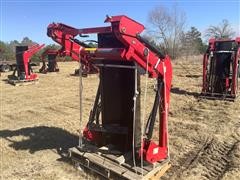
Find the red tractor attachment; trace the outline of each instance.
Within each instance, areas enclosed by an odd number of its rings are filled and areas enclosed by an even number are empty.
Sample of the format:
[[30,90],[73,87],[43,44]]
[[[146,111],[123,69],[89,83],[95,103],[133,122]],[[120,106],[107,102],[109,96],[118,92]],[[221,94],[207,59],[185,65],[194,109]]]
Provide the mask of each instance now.
[[203,82],[202,93],[201,97],[212,99],[220,99],[233,100],[237,97],[238,85],[239,68],[240,54],[240,36],[234,40],[226,40],[210,39],[208,49],[204,55],[203,62]]
[[[90,46],[85,43],[74,38],[78,35],[82,35],[78,33],[78,29],[76,29],[74,28],[61,23],[53,23],[49,25],[47,31],[47,35],[53,39],[54,41],[62,46],[61,51],[61,55],[64,56],[68,56],[72,57],[72,59],[79,62],[80,60],[80,52],[81,48],[91,48]],[[81,61],[83,67],[82,72],[85,76],[88,74],[94,74],[98,72],[98,70],[95,66],[91,64],[88,61],[82,60]],[[79,70],[76,70],[75,73],[76,75],[79,74]]]
[[[70,148],[69,153],[73,161],[108,178],[136,179],[153,177],[160,172],[163,173],[170,167],[169,162],[168,133],[168,118],[172,72],[170,56],[162,54],[158,48],[154,46],[140,34],[144,29],[143,25],[125,16],[114,16],[107,17],[105,21],[111,24],[110,26],[93,28],[80,29],[76,29],[63,24],[51,24],[48,28],[48,35],[55,38],[57,42],[64,40],[66,52],[80,58],[80,62],[90,71],[99,71],[99,84],[93,107],[90,113],[89,120],[83,132],[83,136],[78,147]],[[145,124],[141,119],[140,108],[140,75],[146,74],[150,78],[155,78],[157,82],[157,88],[153,107]],[[97,34],[97,40],[98,44],[97,48],[92,48],[86,47],[84,43],[74,38],[78,35],[83,36],[94,33]],[[157,114],[159,114],[159,119],[157,124]],[[142,124],[146,125],[143,131]],[[159,138],[153,139],[153,135]],[[64,29],[64,33],[59,30]]]
[[[42,66],[39,70],[40,73],[42,73],[46,74],[48,72],[59,72],[59,69],[57,64],[56,57],[60,54],[60,50],[51,49],[47,49],[42,53],[41,58],[42,62]],[[47,56],[48,64],[46,64],[46,63],[46,58]]]
[[44,44],[40,45],[37,44],[30,47],[26,46],[16,46],[16,67],[13,73],[13,75],[10,75],[8,81],[10,84],[17,85],[28,84],[33,83],[33,82],[38,80],[38,78],[37,74],[33,73],[30,62],[31,57],[36,53],[43,47],[44,47]]

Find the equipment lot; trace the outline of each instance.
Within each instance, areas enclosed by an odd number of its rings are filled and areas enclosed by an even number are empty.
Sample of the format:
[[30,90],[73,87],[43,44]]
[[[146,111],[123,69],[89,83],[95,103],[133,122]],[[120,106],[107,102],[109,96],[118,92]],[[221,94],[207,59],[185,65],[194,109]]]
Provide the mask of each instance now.
[[[8,84],[5,80],[10,73],[1,73],[1,125],[0,129],[1,149],[1,174],[3,179],[88,179],[95,179],[98,177],[91,175],[87,176],[84,172],[78,171],[71,166],[66,159],[61,157],[58,153],[59,148],[65,149],[72,147],[78,143],[78,132],[80,123],[79,116],[79,77],[69,75],[79,66],[76,62],[62,62],[58,64],[61,72],[55,73],[43,74],[39,74],[39,83],[35,85],[16,87]],[[173,62],[173,82],[170,105],[169,122],[170,149],[172,166],[163,178],[182,179],[208,178],[213,179],[221,178],[228,179],[240,179],[240,101],[238,98],[235,103],[226,101],[198,99],[197,97],[201,90],[202,72],[201,57],[195,61],[183,61],[177,60]],[[97,75],[91,75],[83,80],[84,91],[83,94],[83,127],[88,120],[89,113],[93,103],[98,84]],[[152,102],[151,98],[154,98],[153,84],[153,80],[148,80],[148,101]],[[147,104],[148,113],[152,107],[152,103]],[[144,78],[141,86],[144,92]]]

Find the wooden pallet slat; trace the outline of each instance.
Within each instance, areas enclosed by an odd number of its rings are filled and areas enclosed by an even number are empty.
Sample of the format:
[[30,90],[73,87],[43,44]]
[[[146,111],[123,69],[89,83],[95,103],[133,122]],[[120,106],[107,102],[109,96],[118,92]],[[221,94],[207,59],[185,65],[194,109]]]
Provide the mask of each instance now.
[[154,165],[147,165],[145,164],[143,169],[139,164],[135,167],[130,163],[126,162],[120,163],[115,159],[119,159],[119,155],[115,155],[110,152],[108,153],[110,154],[103,154],[96,151],[94,152],[89,152],[83,151],[76,147],[72,147],[74,148],[69,149],[69,155],[73,162],[77,164],[77,165],[81,165],[107,178],[130,179],[128,180],[137,179],[151,179],[151,180],[155,179],[159,179],[170,167],[171,166],[168,160],[167,160],[163,162],[157,163],[153,166]]
[[38,79],[32,80],[22,80],[8,79],[8,83],[13,85],[16,86],[23,86],[33,84],[37,84],[39,82]]
[[236,97],[228,94],[211,93],[210,93],[202,93],[197,97],[204,99],[216,100],[220,100],[235,101],[237,99],[237,95]]

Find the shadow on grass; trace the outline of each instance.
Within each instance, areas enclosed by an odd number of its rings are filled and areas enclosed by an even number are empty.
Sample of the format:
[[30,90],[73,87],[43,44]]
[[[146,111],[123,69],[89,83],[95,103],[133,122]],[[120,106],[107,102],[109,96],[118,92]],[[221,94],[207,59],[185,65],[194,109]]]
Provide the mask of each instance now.
[[201,75],[186,75],[186,77],[191,78],[199,78],[203,76]]
[[5,84],[9,84],[8,81],[8,79],[2,79],[2,80]]
[[182,95],[187,95],[192,96],[196,98],[199,96],[199,93],[195,92],[189,92],[185,90],[178,88],[171,88],[171,93]]
[[[67,152],[67,149],[71,147],[76,146],[78,143],[78,136],[72,134],[65,130],[61,128],[55,127],[41,126],[38,126],[34,127],[28,127],[15,130],[1,130],[0,133],[0,138],[3,138],[7,140],[12,144],[8,145],[16,150],[29,150],[30,153],[34,153],[41,150],[53,149],[57,149],[58,153],[63,153]],[[18,136],[24,136],[23,140],[19,141],[17,141],[13,140],[13,137],[17,137]]]
[[[55,127],[41,126],[37,126],[35,127],[28,127],[15,130],[0,130],[0,138],[3,138],[11,142],[9,146],[15,149],[16,150],[29,150],[30,153],[34,153],[38,151],[45,150],[51,150],[56,149],[58,153],[61,156],[56,160],[59,161],[64,162],[70,165],[73,165],[71,160],[67,154],[67,150],[70,148],[78,145],[78,136],[72,134],[65,130],[61,128]],[[83,171],[94,179],[105,179],[104,177],[100,176],[99,176],[90,170],[86,168],[82,167]],[[19,136],[24,136],[23,140],[19,141],[13,141],[14,137],[18,137]]]

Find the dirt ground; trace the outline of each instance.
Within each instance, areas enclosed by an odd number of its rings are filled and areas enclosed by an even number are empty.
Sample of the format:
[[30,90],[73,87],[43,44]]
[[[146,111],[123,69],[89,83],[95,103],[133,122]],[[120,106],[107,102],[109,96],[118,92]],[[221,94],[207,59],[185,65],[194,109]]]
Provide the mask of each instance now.
[[[0,138],[1,142],[0,167],[1,179],[99,179],[94,175],[89,175],[81,171],[76,170],[67,159],[59,155],[59,151],[63,151],[78,144],[78,135],[79,127],[84,125],[88,119],[90,109],[92,106],[98,83],[98,77],[93,75],[83,79],[84,90],[83,93],[83,119],[86,121],[80,124],[79,101],[79,78],[71,75],[78,66],[75,62],[59,63],[60,73],[39,74],[39,83],[34,85],[15,87],[9,84],[5,81],[9,73],[2,73],[0,82],[1,88],[1,115]],[[240,179],[240,100],[233,102],[199,99],[198,96],[201,89],[201,64],[200,60],[190,61],[178,61],[173,63],[173,70],[174,74],[173,78],[169,118],[170,153],[172,167],[161,179]],[[154,96],[153,86],[154,81],[148,80],[147,111],[151,109],[151,102]],[[143,85],[145,80],[142,77]]]

